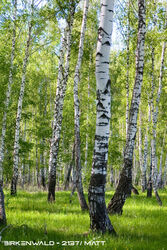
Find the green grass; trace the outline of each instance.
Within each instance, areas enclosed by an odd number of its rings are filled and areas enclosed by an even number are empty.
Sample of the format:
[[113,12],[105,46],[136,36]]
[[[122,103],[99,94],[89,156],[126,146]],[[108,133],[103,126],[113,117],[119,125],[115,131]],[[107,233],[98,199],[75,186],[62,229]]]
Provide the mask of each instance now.
[[[152,249],[156,250],[163,249],[167,249],[167,191],[160,191],[160,195],[163,203],[163,207],[159,207],[154,197],[148,200],[145,193],[138,196],[132,195],[126,202],[122,216],[111,216],[111,221],[118,235],[116,238],[109,235],[103,235],[105,236],[90,233],[89,228],[89,217],[88,212],[81,212],[76,193],[71,204],[69,202],[70,192],[56,192],[56,201],[53,205],[46,202],[47,196],[46,192],[29,193],[24,191],[18,191],[17,197],[11,197],[8,191],[5,192],[6,211],[8,224],[12,224],[2,234],[2,241],[55,241],[55,247],[47,246],[19,246],[15,247],[13,246],[7,247],[0,243],[0,249],[62,249],[105,249],[109,250],[120,249]],[[100,246],[62,246],[62,241],[77,241],[88,242],[92,240],[97,241],[105,241],[104,246],[102,246],[99,242]],[[106,201],[108,202],[113,192],[106,192]],[[57,242],[61,242],[58,246]]]

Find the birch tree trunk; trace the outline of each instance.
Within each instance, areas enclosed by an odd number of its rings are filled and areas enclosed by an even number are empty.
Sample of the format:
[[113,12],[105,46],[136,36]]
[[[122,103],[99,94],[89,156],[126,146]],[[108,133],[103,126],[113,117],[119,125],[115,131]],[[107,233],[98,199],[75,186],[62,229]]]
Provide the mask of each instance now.
[[17,6],[17,0],[14,1],[14,5],[13,26],[13,31],[12,46],[10,63],[9,76],[8,86],[7,88],[5,104],[4,110],[5,110],[3,115],[2,124],[2,132],[0,140],[0,185],[3,185],[3,164],[5,147],[5,143],[6,127],[7,113],[10,99],[11,91],[11,87],[13,83],[13,64],[15,52],[16,31],[16,24]]
[[0,226],[6,224],[6,217],[5,208],[4,199],[4,195],[3,190],[1,184],[0,187]]
[[28,31],[28,36],[26,45],[24,61],[23,60],[22,78],[20,92],[19,96],[17,112],[16,121],[15,137],[14,146],[14,154],[13,173],[11,185],[11,195],[16,195],[17,191],[18,172],[19,154],[19,146],[20,130],[20,126],[22,111],[22,106],[24,94],[25,85],[26,79],[26,75],[27,67],[29,56],[29,51],[31,39],[32,24],[33,24],[32,20],[33,14],[33,8],[34,8],[33,4],[34,0],[32,0],[32,7],[31,20],[29,24]]
[[142,192],[144,192],[147,188],[147,179],[146,174],[147,168],[148,152],[148,133],[150,129],[151,115],[151,110],[150,99],[148,102],[148,124],[145,135],[144,146],[143,161],[141,173],[142,175],[141,185],[142,187]]
[[162,147],[160,158],[159,172],[158,177],[157,184],[159,189],[160,188],[161,190],[162,186],[162,161],[163,153],[163,149]]
[[96,56],[96,88],[97,92],[96,117],[96,125],[95,142],[93,160],[92,166],[91,177],[89,188],[88,196],[90,209],[90,226],[93,231],[99,231],[103,233],[107,232],[112,233],[116,233],[110,221],[107,211],[105,201],[105,190],[107,170],[108,152],[108,146],[110,131],[110,114],[111,92],[110,94],[111,83],[109,75],[109,62],[110,50],[111,42],[110,42],[112,31],[113,16],[114,0],[103,0],[101,5],[100,22],[98,30],[98,38]]
[[[50,149],[49,170],[49,176],[48,195],[48,201],[52,202],[53,201],[55,200],[55,196],[56,176],[56,169],[58,153],[59,149],[59,145],[61,129],[63,116],[63,108],[64,100],[66,89],[68,78],[69,70],[69,66],[71,47],[71,35],[73,24],[75,9],[75,4],[74,2],[71,6],[70,13],[69,12],[70,19],[69,23],[67,25],[67,34],[66,36],[66,31],[65,29],[65,33],[60,54],[59,68],[57,84],[56,97],[55,102],[54,119],[52,132],[52,136]],[[63,66],[64,62],[65,47],[67,47],[67,52],[65,62],[65,66]]]
[[35,152],[36,156],[35,154],[36,160],[36,164],[35,162],[36,166],[36,180],[38,188],[40,187],[39,174],[39,169],[38,156],[38,152],[37,139],[36,140],[36,154]]
[[167,179],[166,181],[167,168],[167,153],[166,156],[165,165],[164,169],[163,182],[163,189],[165,187],[166,183]]
[[80,139],[80,113],[79,106],[78,87],[80,75],[80,70],[82,61],[84,45],[85,32],[86,28],[87,17],[89,2],[89,0],[85,0],[84,7],[82,24],[81,31],[79,47],[78,58],[75,70],[74,81],[74,113],[75,133],[75,157],[76,177],[76,186],[79,200],[80,204],[82,210],[88,210],[88,205],[87,205],[83,190],[82,181],[82,177],[81,158]]
[[166,46],[166,42],[164,42],[163,45],[162,49],[161,62],[160,73],[159,82],[159,86],[156,101],[156,106],[154,111],[154,107],[153,105],[152,111],[153,129],[152,149],[152,175],[153,189],[157,200],[160,206],[162,205],[162,202],[159,196],[157,189],[158,189],[157,182],[158,173],[156,161],[156,131],[158,115],[158,108],[161,94],[162,90],[162,80],[163,76],[164,62]]
[[146,131],[144,143],[144,151],[143,158],[143,162],[141,170],[141,181],[142,191],[143,193],[146,189],[147,185],[146,173],[147,167],[147,158],[148,142],[148,138],[147,134],[148,132]]
[[[154,78],[154,67],[155,55],[154,51],[155,51],[154,47],[152,47],[151,58],[152,56],[152,70],[151,74],[152,78],[151,85],[151,95],[149,105],[150,112],[149,125],[151,122],[151,117],[154,111],[154,104],[153,100],[154,94],[155,85]],[[148,180],[147,189],[147,197],[150,198],[152,197],[152,144],[151,147],[151,156],[150,171]],[[155,15],[154,16],[154,21],[153,19],[154,26],[154,28],[156,24]],[[154,4],[155,6],[155,1]]]
[[138,0],[138,19],[139,17],[138,26],[138,40],[137,44],[136,65],[136,71],[135,82],[130,109],[129,118],[128,132],[125,149],[124,156],[124,164],[123,169],[120,176],[119,183],[117,187],[114,195],[109,203],[108,208],[108,212],[111,214],[122,214],[123,210],[122,209],[130,189],[132,188],[132,176],[133,154],[137,129],[137,119],[139,108],[140,99],[141,93],[141,88],[143,80],[144,57],[144,53],[145,33],[146,29],[145,20],[145,0]]
[[75,144],[74,142],[72,153],[72,159],[70,163],[70,165],[67,171],[67,174],[65,178],[64,190],[68,190],[69,186],[70,178],[73,166],[74,166],[75,152]]
[[[24,190],[25,178],[25,157],[24,155],[22,162],[22,178],[21,179],[22,187]],[[26,125],[26,119],[25,121],[23,135],[23,141],[26,142],[26,127],[27,123]]]
[[129,114],[129,55],[130,53],[129,48],[130,32],[130,23],[129,25],[130,17],[130,0],[128,0],[128,10],[127,25],[127,65],[126,80],[126,139],[127,137],[128,128]]

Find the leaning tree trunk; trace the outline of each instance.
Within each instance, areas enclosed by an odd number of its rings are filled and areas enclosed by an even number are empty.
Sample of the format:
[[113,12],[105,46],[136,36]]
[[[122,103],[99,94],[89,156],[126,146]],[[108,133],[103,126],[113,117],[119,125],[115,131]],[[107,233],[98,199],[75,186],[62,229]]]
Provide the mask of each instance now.
[[107,170],[108,150],[108,146],[110,130],[110,114],[111,92],[110,94],[111,83],[109,75],[109,64],[110,48],[111,44],[110,42],[112,31],[113,16],[114,0],[103,0],[101,6],[100,22],[98,32],[98,38],[96,56],[96,88],[97,92],[96,117],[96,125],[95,142],[93,159],[91,177],[89,188],[88,196],[90,209],[90,226],[93,231],[99,231],[103,233],[107,232],[112,233],[116,233],[110,221],[107,211],[105,201],[105,190]]
[[16,24],[17,6],[17,0],[15,0],[14,5],[14,13],[13,20],[14,22],[13,31],[12,46],[10,63],[9,76],[8,86],[7,88],[5,104],[3,117],[2,122],[2,132],[0,140],[1,144],[0,145],[0,185],[4,184],[3,183],[3,164],[5,147],[5,143],[6,127],[7,113],[9,105],[10,98],[11,92],[11,87],[13,83],[13,64],[15,52],[16,31]]
[[133,154],[137,129],[137,119],[139,108],[140,99],[141,93],[141,88],[143,80],[144,57],[144,52],[145,32],[146,28],[145,21],[145,0],[138,0],[139,19],[138,24],[138,40],[137,44],[136,65],[136,73],[135,82],[131,104],[129,116],[128,134],[127,137],[124,155],[124,164],[123,169],[120,176],[119,183],[117,187],[114,195],[109,203],[108,208],[108,212],[111,214],[122,214],[123,210],[122,209],[126,199],[132,187],[132,172],[133,158]]
[[[67,26],[68,30],[67,31],[67,37],[66,34],[66,29],[62,45],[61,54],[60,52],[59,70],[57,84],[56,98],[55,103],[54,118],[52,136],[50,149],[49,170],[49,176],[48,195],[48,201],[50,201],[51,202],[55,200],[55,196],[56,176],[56,170],[59,147],[61,129],[63,116],[63,108],[64,100],[66,89],[68,78],[69,70],[69,66],[71,47],[71,35],[73,24],[75,9],[75,4],[72,4],[71,7],[69,15],[70,16],[70,20]],[[66,58],[65,67],[63,67],[64,61],[65,48],[67,45],[67,51]]]
[[83,190],[82,179],[81,157],[80,140],[80,116],[79,118],[80,113],[79,106],[78,87],[80,75],[80,71],[83,54],[84,42],[86,26],[88,9],[89,4],[89,0],[85,0],[82,23],[80,40],[79,47],[78,58],[75,70],[74,79],[74,113],[75,133],[75,157],[76,177],[76,186],[79,200],[80,204],[82,210],[88,210],[88,205],[87,205]]
[[[17,191],[18,170],[19,158],[19,146],[20,130],[20,126],[22,111],[22,105],[23,101],[24,93],[26,78],[26,74],[28,61],[29,55],[29,51],[31,39],[32,23],[33,25],[32,19],[29,24],[28,32],[28,36],[27,41],[25,52],[25,57],[23,62],[22,77],[20,92],[19,96],[17,112],[16,121],[15,135],[14,148],[14,158],[13,169],[13,173],[11,185],[11,195],[16,195]],[[33,15],[33,0],[32,2],[32,17]]]

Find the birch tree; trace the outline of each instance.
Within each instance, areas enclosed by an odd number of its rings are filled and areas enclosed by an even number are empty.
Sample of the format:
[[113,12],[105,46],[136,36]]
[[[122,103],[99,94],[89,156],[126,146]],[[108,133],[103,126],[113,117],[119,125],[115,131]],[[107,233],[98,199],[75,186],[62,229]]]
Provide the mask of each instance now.
[[22,77],[20,91],[18,103],[16,119],[15,137],[14,144],[14,152],[13,169],[13,173],[11,185],[11,195],[16,195],[17,191],[18,170],[19,158],[19,146],[20,130],[20,126],[22,111],[22,106],[23,102],[24,94],[26,79],[26,75],[28,62],[29,56],[29,52],[31,40],[33,21],[34,2],[34,0],[32,0],[31,9],[31,19],[29,23],[28,30],[28,35],[26,44],[24,62],[23,60]]
[[126,47],[127,51],[127,64],[126,79],[126,139],[127,137],[128,126],[129,114],[129,56],[130,52],[129,48],[130,38],[130,0],[128,0],[127,5],[128,3],[128,10],[127,25],[127,40],[126,44],[127,48]]
[[79,200],[80,204],[82,210],[88,209],[88,208],[84,195],[82,183],[81,155],[80,142],[80,111],[79,106],[78,87],[80,75],[80,70],[82,61],[84,45],[85,32],[86,28],[87,17],[89,2],[89,0],[85,0],[84,5],[83,18],[82,22],[80,39],[79,46],[78,58],[75,70],[74,81],[74,112],[75,132],[75,157],[76,177],[76,186]]
[[96,116],[96,124],[95,141],[93,159],[92,167],[91,176],[88,195],[90,210],[89,209],[90,217],[90,226],[93,231],[99,231],[104,232],[115,233],[114,229],[110,221],[107,211],[105,201],[105,189],[107,169],[108,151],[108,146],[110,131],[110,111],[111,95],[110,93],[111,83],[109,75],[109,68],[110,42],[112,31],[113,16],[114,0],[103,0],[101,4],[100,21],[98,31],[98,38],[96,54],[96,89],[97,93]]
[[[49,175],[48,196],[48,201],[51,201],[50,202],[55,200],[55,196],[56,174],[56,170],[59,147],[61,129],[63,116],[63,108],[64,100],[66,89],[68,79],[69,69],[69,64],[71,48],[71,36],[73,24],[75,9],[75,4],[74,2],[70,4],[69,16],[69,20],[67,20],[67,29],[65,29],[64,39],[63,39],[61,51],[60,53],[59,68],[57,83],[56,97],[55,100],[54,119],[52,132],[52,136],[50,148],[49,169]],[[65,65],[64,66],[65,47],[67,47],[67,49],[65,61]]]
[[147,183],[146,172],[147,168],[148,152],[148,132],[150,129],[149,130],[150,126],[149,126],[151,119],[151,113],[150,100],[149,102],[149,106],[148,104],[149,109],[148,114],[148,124],[145,134],[144,145],[143,160],[142,166],[141,169],[141,181],[142,191],[143,193],[146,189],[147,187]]
[[164,61],[166,46],[166,42],[164,42],[162,48],[161,62],[160,71],[159,84],[156,101],[156,105],[155,109],[153,104],[152,113],[153,131],[152,130],[153,135],[152,142],[152,179],[153,189],[157,200],[160,206],[162,205],[162,202],[159,196],[158,191],[158,187],[157,183],[158,173],[156,161],[156,133],[158,114],[158,108],[160,100],[160,98],[162,90],[163,68],[164,70]]
[[167,180],[166,181],[167,169],[167,155],[166,153],[166,157],[164,171],[163,179],[163,183],[162,187],[164,188],[166,184]]
[[136,56],[136,72],[135,81],[130,109],[128,126],[127,137],[124,155],[124,165],[120,177],[119,182],[113,197],[109,203],[108,208],[108,212],[111,214],[117,213],[118,214],[122,214],[122,209],[126,199],[132,187],[132,176],[133,154],[137,129],[137,121],[141,92],[141,88],[143,80],[144,57],[144,52],[145,34],[146,30],[145,17],[145,0],[138,0],[138,36]]
[[3,115],[2,126],[2,132],[0,140],[0,185],[2,185],[3,181],[3,164],[5,147],[5,143],[6,127],[7,113],[9,105],[10,98],[11,92],[11,87],[13,83],[13,64],[15,53],[16,32],[16,24],[17,6],[17,0],[15,0],[14,3],[14,7],[13,24],[13,31],[12,46],[10,63],[9,78],[7,90],[6,95],[5,106],[5,110]]

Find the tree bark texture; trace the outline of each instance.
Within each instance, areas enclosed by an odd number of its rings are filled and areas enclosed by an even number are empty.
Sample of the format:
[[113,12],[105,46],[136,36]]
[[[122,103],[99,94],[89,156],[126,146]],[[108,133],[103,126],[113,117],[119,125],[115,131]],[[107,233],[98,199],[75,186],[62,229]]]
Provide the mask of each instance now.
[[4,196],[3,190],[0,184],[0,226],[6,224],[6,215],[5,211]]
[[152,178],[153,190],[155,194],[157,200],[160,206],[162,205],[162,203],[158,194],[158,187],[157,183],[158,175],[158,171],[156,161],[156,130],[157,126],[158,112],[159,103],[162,90],[162,84],[163,74],[164,64],[165,54],[166,46],[166,42],[164,42],[163,45],[162,49],[161,62],[160,70],[159,85],[156,101],[156,105],[155,110],[153,105],[152,112],[153,128],[152,149]]
[[18,103],[17,113],[16,120],[15,136],[14,147],[14,156],[13,169],[13,173],[11,185],[11,195],[16,195],[17,191],[18,172],[19,156],[19,146],[20,130],[20,126],[22,111],[22,106],[24,95],[25,86],[26,80],[26,75],[27,67],[29,56],[29,51],[31,40],[31,34],[33,22],[32,23],[33,13],[33,0],[32,2],[32,9],[31,20],[29,24],[28,31],[28,36],[25,51],[25,55],[23,63],[22,76],[21,86],[20,91]]
[[[63,38],[62,47],[60,53],[59,68],[57,84],[56,96],[55,100],[54,119],[52,132],[52,136],[50,149],[49,170],[49,175],[48,196],[48,201],[52,202],[53,201],[55,200],[55,196],[56,176],[56,170],[59,147],[61,129],[63,116],[63,108],[64,100],[69,72],[69,66],[71,47],[71,36],[73,24],[75,9],[75,3],[70,5],[72,6],[71,7],[69,15],[70,16],[70,20],[67,24],[67,29],[65,29],[64,40]],[[67,49],[65,61],[65,67],[64,65],[65,47],[67,47]]]
[[133,154],[137,129],[137,119],[139,108],[140,99],[141,93],[141,88],[143,80],[144,57],[144,53],[145,33],[146,29],[145,20],[145,0],[138,0],[138,14],[139,18],[138,25],[138,40],[137,44],[136,63],[136,72],[135,81],[132,98],[129,116],[128,134],[127,137],[124,155],[124,165],[120,176],[119,183],[117,187],[114,195],[109,203],[108,208],[108,212],[111,214],[122,214],[123,210],[122,209],[126,199],[132,187],[132,176]]
[[126,80],[126,139],[127,137],[128,128],[129,114],[129,56],[130,52],[129,48],[130,36],[130,22],[129,24],[130,18],[130,0],[128,0],[128,10],[127,25],[127,45],[126,43],[127,49],[127,65]]
[[163,182],[163,189],[165,186],[167,181],[166,177],[167,173],[167,153],[166,155],[165,165],[164,169]]
[[110,110],[111,98],[110,87],[111,83],[109,75],[109,60],[111,41],[110,42],[112,31],[113,16],[114,0],[103,0],[101,5],[100,22],[98,30],[98,38],[96,56],[96,89],[97,93],[96,114],[96,123],[95,142],[91,175],[88,196],[89,201],[90,225],[92,231],[99,231],[103,233],[107,232],[112,233],[116,233],[110,221],[107,211],[105,201],[105,190],[107,170],[108,152],[108,146],[110,131]]
[[78,58],[75,70],[74,81],[74,113],[75,133],[75,157],[76,177],[76,184],[79,201],[82,210],[88,210],[88,205],[87,205],[83,190],[82,179],[81,157],[81,153],[80,144],[81,144],[80,139],[80,113],[79,104],[78,87],[80,75],[80,70],[82,61],[84,45],[85,32],[86,28],[87,17],[89,2],[89,0],[85,0],[84,7],[82,23],[79,47]]

